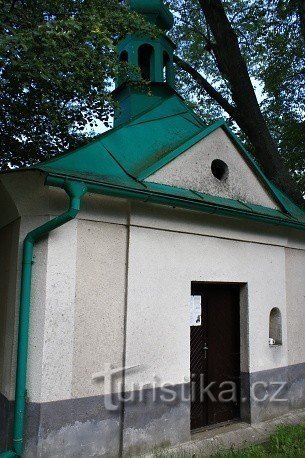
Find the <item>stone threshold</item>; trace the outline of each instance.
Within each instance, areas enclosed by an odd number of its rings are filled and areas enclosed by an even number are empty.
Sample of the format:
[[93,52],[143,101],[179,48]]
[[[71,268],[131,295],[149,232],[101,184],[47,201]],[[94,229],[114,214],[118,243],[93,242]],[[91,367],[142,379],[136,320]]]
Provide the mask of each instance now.
[[236,422],[225,426],[217,427],[193,434],[190,441],[174,446],[166,448],[158,449],[149,454],[139,455],[143,458],[156,458],[177,457],[181,458],[194,457],[209,457],[217,453],[222,451],[243,449],[253,444],[258,444],[267,442],[278,426],[283,425],[290,425],[299,424],[305,422],[305,409],[300,409],[286,414],[280,417],[260,423],[251,425],[246,423]]

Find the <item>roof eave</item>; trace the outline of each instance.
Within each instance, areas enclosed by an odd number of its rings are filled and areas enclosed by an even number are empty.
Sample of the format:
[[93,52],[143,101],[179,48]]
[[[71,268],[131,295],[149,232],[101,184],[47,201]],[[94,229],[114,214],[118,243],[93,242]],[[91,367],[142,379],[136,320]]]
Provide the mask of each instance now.
[[[108,183],[98,183],[94,181],[86,180],[80,180],[71,176],[66,176],[54,174],[48,174],[46,180],[46,184],[51,186],[60,187],[64,186],[65,180],[68,178],[77,181],[83,181],[86,185],[89,192],[127,199],[139,200],[145,202],[164,205],[192,210],[215,215],[247,220],[276,226],[280,226],[305,231],[305,223],[287,215],[277,210],[274,210],[274,215],[271,215],[272,209],[266,208],[266,214],[248,210],[246,204],[244,209],[236,208],[230,208],[229,199],[222,198],[223,204],[213,204],[206,202],[197,195],[194,194],[193,198],[175,195],[161,191],[157,192],[146,187],[139,189]],[[261,207],[263,213],[264,207]],[[189,191],[181,189],[181,191]]]

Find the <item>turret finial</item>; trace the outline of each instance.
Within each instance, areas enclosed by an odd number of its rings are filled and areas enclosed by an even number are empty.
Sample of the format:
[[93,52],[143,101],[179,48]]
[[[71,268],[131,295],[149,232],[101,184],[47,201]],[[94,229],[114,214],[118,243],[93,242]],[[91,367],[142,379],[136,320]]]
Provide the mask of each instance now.
[[163,30],[170,30],[173,26],[174,22],[174,18],[168,7],[164,4],[163,0],[130,0],[129,3],[131,9],[140,13],[145,16],[148,21],[154,24]]

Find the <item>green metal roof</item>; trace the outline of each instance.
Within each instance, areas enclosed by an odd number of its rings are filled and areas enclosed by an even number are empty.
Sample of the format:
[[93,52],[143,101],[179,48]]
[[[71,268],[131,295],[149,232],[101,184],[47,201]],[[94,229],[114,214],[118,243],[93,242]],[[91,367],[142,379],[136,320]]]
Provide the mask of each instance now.
[[[103,134],[84,147],[36,165],[31,169],[37,169],[57,177],[68,177],[84,181],[100,187],[102,193],[116,196],[141,199],[169,205],[194,209],[200,211],[259,220],[268,223],[289,225],[305,230],[305,212],[297,206],[268,180],[254,160],[222,119],[207,127],[202,121],[184,102],[177,93],[173,93],[151,108],[126,123]],[[159,184],[144,182],[146,178],[177,157],[218,128],[224,129],[263,185],[283,210],[278,210],[197,192],[193,190],[185,189]]]
[[48,172],[76,174],[87,174],[89,178],[94,176],[97,181],[104,181],[105,177],[109,177],[110,181],[114,178],[133,183],[137,182],[140,175],[160,161],[167,157],[169,153],[182,145],[187,141],[201,132],[205,127],[202,121],[189,109],[178,95],[173,94],[148,111],[134,118],[129,122],[107,132],[82,148],[35,166],[41,170]]

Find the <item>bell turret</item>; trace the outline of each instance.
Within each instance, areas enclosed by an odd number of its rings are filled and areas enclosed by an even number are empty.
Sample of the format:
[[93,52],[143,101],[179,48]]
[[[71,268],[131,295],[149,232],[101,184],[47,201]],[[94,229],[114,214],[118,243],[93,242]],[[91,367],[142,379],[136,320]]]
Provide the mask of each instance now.
[[[120,106],[120,110],[115,119],[115,126],[127,121],[148,108],[158,101],[164,94],[174,90],[175,86],[174,75],[173,55],[175,47],[174,43],[167,37],[166,32],[170,30],[174,23],[174,18],[168,7],[164,4],[162,0],[130,0],[129,5],[130,9],[137,12],[145,17],[147,21],[155,25],[165,32],[156,38],[152,38],[148,36],[136,35],[130,35],[120,42],[118,46],[120,60],[125,62],[140,69],[140,75],[135,72],[130,74],[123,79],[119,79],[116,83],[116,88],[114,95]],[[142,88],[135,84],[141,79],[146,80],[149,87]]]

